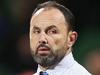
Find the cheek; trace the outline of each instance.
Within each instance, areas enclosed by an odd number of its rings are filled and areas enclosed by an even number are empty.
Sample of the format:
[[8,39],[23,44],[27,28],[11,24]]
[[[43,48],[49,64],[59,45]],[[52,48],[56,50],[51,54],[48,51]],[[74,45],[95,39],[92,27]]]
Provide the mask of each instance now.
[[62,48],[65,44],[66,40],[64,36],[63,38],[62,35],[58,35],[60,36],[54,36],[53,38],[55,46],[53,44],[54,47],[58,48]]
[[60,49],[63,47],[65,43],[63,42],[66,41],[61,38],[60,38],[56,40],[55,41],[56,46]]
[[61,38],[57,38],[56,40],[55,38],[55,44],[57,45],[62,44],[62,40],[61,42],[62,39]]
[[59,44],[57,45],[61,44],[59,45],[64,45],[64,44],[66,40],[65,36],[59,35],[55,40],[55,44]]
[[38,42],[38,37],[34,36],[33,35],[30,39],[30,41],[31,49],[34,50],[36,49],[36,46]]

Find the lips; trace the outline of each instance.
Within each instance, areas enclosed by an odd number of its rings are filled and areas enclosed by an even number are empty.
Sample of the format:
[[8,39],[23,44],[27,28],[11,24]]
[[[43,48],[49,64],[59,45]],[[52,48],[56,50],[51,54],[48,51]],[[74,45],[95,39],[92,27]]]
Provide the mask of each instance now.
[[48,46],[42,45],[37,48],[38,54],[42,55],[46,55],[50,53],[50,48]]

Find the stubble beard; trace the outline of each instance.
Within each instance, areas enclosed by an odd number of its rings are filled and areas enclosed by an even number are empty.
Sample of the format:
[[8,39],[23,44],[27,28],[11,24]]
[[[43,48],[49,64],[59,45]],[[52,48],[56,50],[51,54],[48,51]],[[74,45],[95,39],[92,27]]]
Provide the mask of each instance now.
[[[43,67],[46,67],[50,68],[54,66],[60,62],[65,55],[61,55],[60,57],[59,52],[55,52],[55,53],[51,51],[49,55],[43,56],[42,56],[38,54],[34,54],[34,59],[37,63]],[[58,49],[57,51],[59,51]]]

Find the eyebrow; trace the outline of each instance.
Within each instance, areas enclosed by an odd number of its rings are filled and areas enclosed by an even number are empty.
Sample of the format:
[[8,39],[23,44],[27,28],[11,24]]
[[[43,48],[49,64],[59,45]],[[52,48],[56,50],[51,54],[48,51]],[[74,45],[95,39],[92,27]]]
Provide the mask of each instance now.
[[57,28],[56,27],[55,25],[50,25],[52,26],[47,27],[46,31],[53,28]]
[[35,29],[39,29],[39,27],[33,26],[32,30]]
[[[47,32],[49,30],[53,28],[57,28],[56,27],[55,25],[50,25],[52,26],[48,26],[45,31]],[[39,27],[35,26],[33,26],[32,30],[37,29],[39,29]]]

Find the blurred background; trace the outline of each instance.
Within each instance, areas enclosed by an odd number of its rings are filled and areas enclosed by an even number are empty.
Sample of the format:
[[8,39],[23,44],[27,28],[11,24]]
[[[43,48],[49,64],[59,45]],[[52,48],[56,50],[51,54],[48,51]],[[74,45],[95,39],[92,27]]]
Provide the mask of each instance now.
[[[36,71],[37,65],[34,61],[30,53],[29,36],[29,31],[30,21],[31,15],[33,11],[36,7],[38,3],[41,3],[48,0],[0,0],[0,75],[31,75]],[[75,59],[86,68],[87,68],[89,72],[90,72],[94,75],[100,75],[100,5],[99,0],[54,0],[62,4],[67,7],[72,11],[75,16],[76,20],[77,29],[76,29],[78,33],[79,34],[78,39],[73,48],[74,49],[73,52]]]

